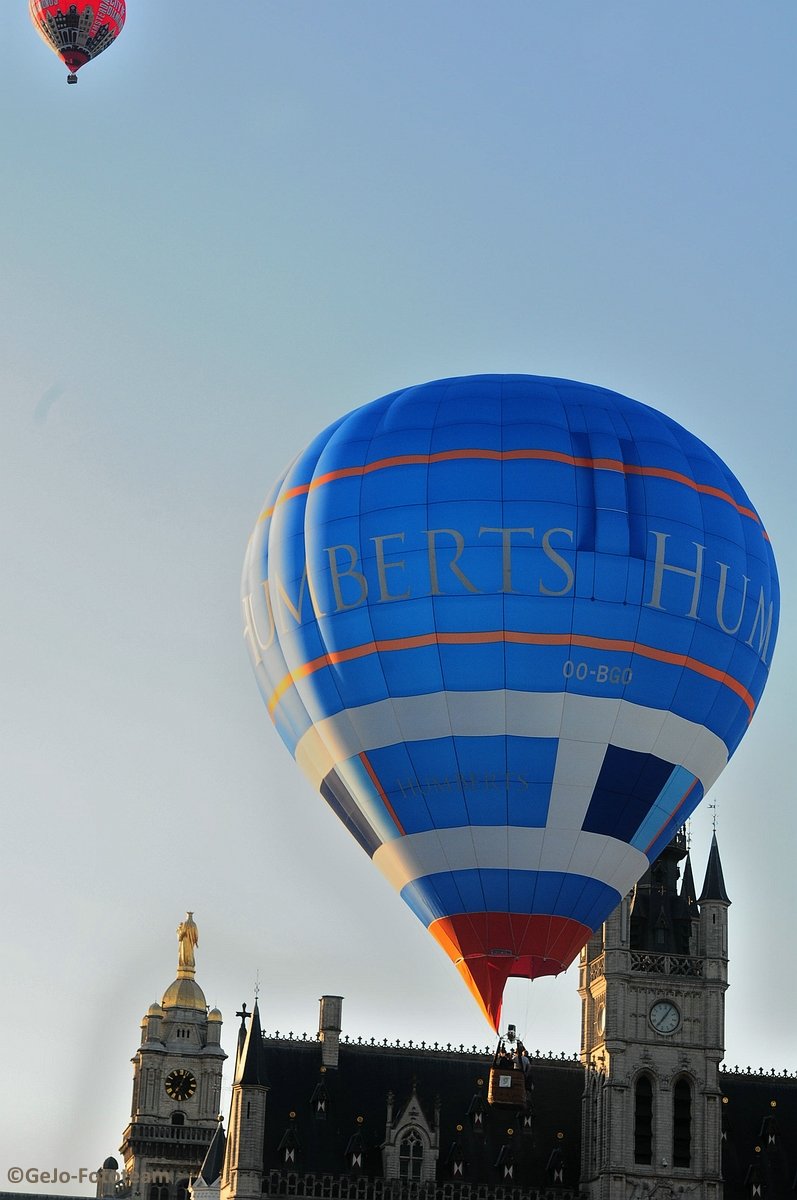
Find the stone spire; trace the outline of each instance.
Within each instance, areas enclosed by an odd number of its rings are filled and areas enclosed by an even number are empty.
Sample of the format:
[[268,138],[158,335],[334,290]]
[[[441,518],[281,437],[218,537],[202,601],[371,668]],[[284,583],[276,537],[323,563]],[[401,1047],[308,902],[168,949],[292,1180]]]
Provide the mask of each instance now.
[[266,1062],[265,1048],[263,1042],[258,1005],[256,1000],[247,1034],[246,1040],[238,1061],[235,1079],[235,1084],[252,1085],[260,1087],[267,1087]]
[[220,1200],[263,1200],[263,1161],[267,1095],[269,1088],[266,1071],[266,1055],[262,1035],[258,1005],[256,999],[244,1044],[238,1056],[233,1084],[228,1138],[220,1188]]

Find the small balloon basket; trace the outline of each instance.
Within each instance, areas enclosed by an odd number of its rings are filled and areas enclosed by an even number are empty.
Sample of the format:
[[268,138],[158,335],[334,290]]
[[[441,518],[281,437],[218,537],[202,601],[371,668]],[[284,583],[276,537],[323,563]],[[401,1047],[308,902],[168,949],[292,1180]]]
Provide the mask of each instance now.
[[490,1070],[488,1085],[488,1103],[492,1105],[510,1105],[516,1108],[525,1106],[526,1098],[526,1091],[525,1082],[522,1070],[511,1066],[493,1066]]

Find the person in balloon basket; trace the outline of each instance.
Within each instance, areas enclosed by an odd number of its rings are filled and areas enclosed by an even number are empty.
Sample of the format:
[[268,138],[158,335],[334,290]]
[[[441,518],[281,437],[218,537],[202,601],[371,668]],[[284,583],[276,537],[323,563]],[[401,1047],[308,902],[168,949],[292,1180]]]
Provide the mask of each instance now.
[[517,1069],[522,1070],[526,1092],[529,1093],[534,1089],[530,1059],[527,1051],[522,1042],[518,1040],[514,1053],[513,1060],[513,1066]]
[[502,1037],[499,1041],[494,1060],[493,1067],[505,1070],[517,1070],[522,1071],[526,1093],[532,1092],[534,1086],[531,1071],[531,1062],[527,1051],[519,1038],[513,1051],[509,1051]]
[[508,1070],[513,1069],[514,1065],[513,1057],[507,1048],[502,1037],[499,1041],[494,1060],[493,1066],[501,1069]]

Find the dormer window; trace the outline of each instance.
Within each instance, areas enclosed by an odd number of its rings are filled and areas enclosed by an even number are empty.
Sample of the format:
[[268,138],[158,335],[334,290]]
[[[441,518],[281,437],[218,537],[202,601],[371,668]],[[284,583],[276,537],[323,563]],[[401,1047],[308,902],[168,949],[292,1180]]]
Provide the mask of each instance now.
[[[463,1180],[465,1175],[465,1155],[462,1146],[459,1141],[455,1141],[452,1145],[448,1155],[447,1162],[451,1176],[455,1180]],[[449,1183],[444,1190],[444,1196],[447,1200],[451,1200],[453,1195],[453,1191]],[[461,1126],[458,1126],[458,1131],[461,1131]]]
[[346,1160],[349,1169],[353,1171],[362,1171],[364,1168],[364,1149],[362,1132],[358,1129],[349,1140],[346,1150]]
[[291,1124],[287,1127],[279,1144],[278,1151],[282,1153],[282,1161],[287,1166],[292,1166],[297,1162],[300,1145],[297,1131],[294,1122],[296,1114],[292,1111],[290,1114]]
[[399,1150],[399,1175],[400,1179],[411,1181],[420,1181],[423,1155],[423,1144],[417,1132],[410,1130],[400,1143]]
[[[394,1096],[389,1093],[387,1097],[387,1135],[382,1147],[382,1164],[385,1179],[413,1185],[434,1181],[439,1153],[440,1103],[439,1098],[435,1098],[434,1116],[431,1122],[424,1109],[413,1085],[411,1096],[398,1114],[394,1112]],[[365,1162],[367,1169],[368,1157],[366,1153]]]
[[[561,1150],[557,1147],[550,1154],[546,1168],[549,1179],[554,1185],[559,1185],[563,1184],[564,1167]],[[562,1136],[560,1132],[559,1136]]]
[[495,1165],[499,1170],[501,1178],[504,1182],[512,1181],[514,1173],[514,1157],[511,1145],[505,1144],[500,1149]]
[[326,1119],[328,1110],[329,1100],[328,1094],[322,1082],[316,1085],[311,1098],[311,1104],[314,1115],[317,1119]]

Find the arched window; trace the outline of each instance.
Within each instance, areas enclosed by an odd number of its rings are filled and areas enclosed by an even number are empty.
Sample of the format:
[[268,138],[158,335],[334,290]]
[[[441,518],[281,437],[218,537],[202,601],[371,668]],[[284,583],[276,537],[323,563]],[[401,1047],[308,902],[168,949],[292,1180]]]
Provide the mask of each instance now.
[[149,1200],[169,1200],[169,1190],[168,1185],[164,1184],[152,1183],[149,1189]]
[[647,1075],[643,1075],[638,1078],[635,1088],[634,1097],[635,1101],[634,1110],[634,1162],[641,1164],[651,1164],[653,1151],[653,1092],[651,1080]]
[[399,1178],[410,1181],[420,1181],[423,1155],[423,1144],[417,1132],[411,1129],[399,1144]]
[[692,1091],[688,1079],[682,1078],[676,1082],[673,1092],[673,1166],[678,1167],[691,1167],[691,1123]]
[[172,1114],[171,1119],[171,1126],[185,1126],[185,1115],[181,1112],[177,1111]]
[[176,1200],[187,1200],[188,1194],[188,1178],[179,1180],[176,1186]]

